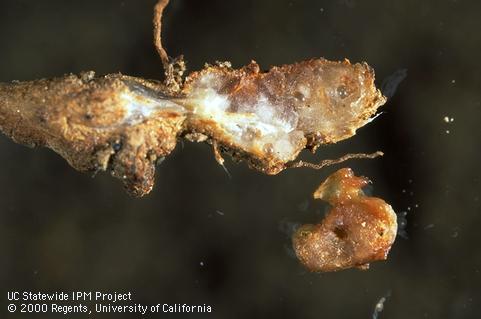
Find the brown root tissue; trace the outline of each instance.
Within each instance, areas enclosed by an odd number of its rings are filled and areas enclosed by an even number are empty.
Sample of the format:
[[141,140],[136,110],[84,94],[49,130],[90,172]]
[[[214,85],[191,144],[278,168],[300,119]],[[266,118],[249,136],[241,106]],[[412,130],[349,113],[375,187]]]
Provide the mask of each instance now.
[[353,267],[358,267],[364,269],[368,268],[370,262],[381,260],[385,260],[397,234],[397,219],[392,207],[380,198],[369,197],[364,194],[361,188],[370,182],[367,178],[355,176],[351,168],[342,168],[327,178],[314,193],[314,197],[328,202],[332,207],[320,224],[314,225],[310,224],[304,225],[297,229],[293,236],[293,245],[296,255],[303,265],[311,271],[320,272],[335,271]]
[[172,90],[158,82],[116,74],[96,78],[93,72],[28,82],[0,83],[0,130],[15,141],[27,145],[48,147],[62,156],[75,168],[82,171],[109,171],[124,182],[126,189],[135,196],[142,196],[151,191],[154,182],[155,164],[174,149],[179,138],[183,137],[193,141],[205,141],[216,146],[216,154],[227,153],[237,159],[245,160],[249,166],[268,174],[276,174],[289,166],[304,148],[314,150],[320,145],[337,142],[350,137],[361,127],[367,123],[385,99],[374,84],[374,71],[365,63],[352,64],[348,61],[334,62],[322,58],[273,68],[262,73],[255,61],[240,69],[232,69],[228,63],[221,63],[190,74],[179,90]]

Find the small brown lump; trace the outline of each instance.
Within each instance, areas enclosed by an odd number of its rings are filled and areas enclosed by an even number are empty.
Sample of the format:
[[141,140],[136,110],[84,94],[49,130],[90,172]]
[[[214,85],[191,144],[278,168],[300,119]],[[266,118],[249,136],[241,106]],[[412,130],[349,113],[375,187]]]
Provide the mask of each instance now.
[[380,198],[366,196],[361,189],[370,182],[366,177],[357,177],[350,168],[343,168],[328,177],[314,193],[314,198],[327,201],[332,207],[320,224],[309,224],[301,226],[293,235],[293,247],[298,258],[307,269],[314,272],[324,272],[335,271],[355,267],[367,269],[372,261],[385,260],[397,234],[397,219],[392,207]]

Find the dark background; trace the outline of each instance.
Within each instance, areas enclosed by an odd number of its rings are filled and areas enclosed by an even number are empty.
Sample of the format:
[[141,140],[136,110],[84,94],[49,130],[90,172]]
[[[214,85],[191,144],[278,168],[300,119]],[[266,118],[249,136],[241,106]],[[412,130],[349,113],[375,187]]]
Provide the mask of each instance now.
[[[372,264],[369,271],[350,270],[326,274],[308,274],[291,254],[289,234],[297,223],[319,221],[326,207],[310,197],[323,178],[342,166],[315,171],[307,169],[288,170],[276,176],[266,176],[227,160],[231,178],[216,164],[209,145],[178,142],[177,150],[158,167],[156,185],[151,194],[140,200],[128,197],[118,181],[103,173],[94,177],[74,171],[61,157],[46,149],[31,150],[0,137],[0,318],[33,318],[7,313],[7,290],[47,291],[132,291],[136,303],[147,304],[168,303],[211,304],[215,312],[208,315],[173,314],[173,318],[269,318],[371,318],[378,299],[391,293],[379,318],[479,318],[481,314],[481,211],[480,190],[481,128],[480,1],[220,1],[173,0],[164,19],[164,42],[171,55],[185,54],[190,71],[201,68],[206,61],[230,60],[236,68],[254,59],[264,68],[320,56],[335,60],[367,61],[376,71],[378,85],[395,72],[406,68],[408,74],[376,120],[359,130],[356,136],[341,143],[319,149],[316,155],[303,154],[310,161],[337,157],[345,153],[382,150],[387,154],[381,159],[352,161],[346,164],[374,181],[372,193],[390,202],[397,213],[407,212],[406,239],[399,236],[387,261]],[[98,75],[119,72],[140,77],[162,79],[162,66],[151,43],[151,19],[154,0],[98,1],[48,1],[0,0],[0,81],[27,80],[95,69]],[[139,315],[114,316],[131,319]],[[445,124],[444,116],[455,119]],[[44,318],[65,317],[49,315]]]

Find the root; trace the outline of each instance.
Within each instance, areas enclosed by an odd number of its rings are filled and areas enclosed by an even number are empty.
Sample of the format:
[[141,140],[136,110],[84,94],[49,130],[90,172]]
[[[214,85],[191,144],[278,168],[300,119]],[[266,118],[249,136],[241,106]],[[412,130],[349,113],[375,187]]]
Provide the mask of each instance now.
[[370,154],[360,153],[351,154],[353,153],[347,154],[337,159],[331,160],[333,159],[328,159],[324,160],[319,163],[315,164],[316,163],[305,162],[301,160],[299,161],[290,163],[285,166],[289,168],[294,168],[305,167],[315,169],[320,169],[324,167],[333,165],[341,163],[351,159],[373,159],[380,156],[384,156],[384,152],[378,151]]
[[225,162],[224,158],[223,158],[220,150],[217,141],[214,140],[212,144],[213,148],[213,150],[215,158],[216,161],[219,165],[224,166],[224,162]]
[[221,165],[224,170],[229,178],[230,180],[232,177],[230,173],[227,169],[225,165],[224,166],[225,160],[222,156],[221,151],[219,148],[218,142],[214,140],[212,143],[213,150],[216,162],[220,165]]
[[154,10],[153,26],[154,34],[154,45],[156,50],[160,57],[163,64],[164,69],[167,70],[169,63],[169,58],[167,53],[162,46],[161,39],[161,20],[163,12],[165,8],[169,2],[169,0],[159,0],[157,4],[155,5]]
[[163,65],[165,77],[165,84],[170,91],[175,94],[181,91],[183,84],[183,75],[186,69],[185,63],[182,55],[175,58],[170,58],[162,45],[161,28],[162,30],[162,17],[164,9],[168,4],[170,0],[159,0],[154,8],[153,27],[153,41],[155,48],[161,59]]
[[335,271],[355,267],[364,270],[368,269],[369,263],[386,259],[392,245],[396,239],[397,227],[397,217],[391,206],[382,199],[365,195],[361,188],[370,183],[368,178],[355,176],[353,171],[349,168],[343,168],[332,174],[323,182],[313,194],[314,198],[326,201],[331,207],[324,218],[317,224],[304,224],[296,230],[292,237],[294,250],[299,260],[308,270],[316,272],[324,272]]

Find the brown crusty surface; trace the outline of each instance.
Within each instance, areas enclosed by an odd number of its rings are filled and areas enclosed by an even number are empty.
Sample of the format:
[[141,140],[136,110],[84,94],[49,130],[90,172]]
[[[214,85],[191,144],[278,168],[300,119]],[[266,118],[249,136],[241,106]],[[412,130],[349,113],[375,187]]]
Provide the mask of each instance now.
[[[95,79],[88,74],[82,76],[70,75],[55,79],[5,84],[0,84],[0,130],[16,142],[30,146],[42,146],[50,148],[66,159],[71,166],[80,171],[98,171],[110,170],[113,176],[120,178],[129,192],[136,196],[141,196],[151,191],[154,181],[155,163],[173,150],[177,142],[177,138],[186,114],[174,108],[163,108],[151,114],[148,118],[126,119],[126,112],[124,95],[139,99],[148,98],[148,94],[158,94],[159,89],[150,83],[137,79],[120,75],[111,75]],[[137,87],[142,88],[141,94],[133,94]]]

